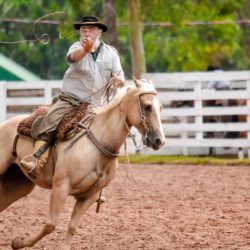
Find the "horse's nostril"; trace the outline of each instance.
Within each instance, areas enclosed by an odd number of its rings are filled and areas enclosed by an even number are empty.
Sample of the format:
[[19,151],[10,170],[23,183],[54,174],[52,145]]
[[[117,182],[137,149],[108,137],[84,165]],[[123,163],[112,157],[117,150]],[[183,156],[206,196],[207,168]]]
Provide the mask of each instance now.
[[161,145],[162,142],[160,138],[157,138],[155,141],[156,146],[157,145]]

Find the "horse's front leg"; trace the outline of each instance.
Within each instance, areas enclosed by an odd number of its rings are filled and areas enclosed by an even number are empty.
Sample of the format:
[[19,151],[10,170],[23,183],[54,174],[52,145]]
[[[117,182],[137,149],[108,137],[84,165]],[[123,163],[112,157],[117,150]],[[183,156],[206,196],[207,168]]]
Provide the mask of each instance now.
[[81,200],[77,199],[74,207],[70,222],[68,228],[64,244],[60,249],[67,250],[71,249],[70,248],[71,242],[74,235],[79,225],[82,214],[87,211],[90,206],[95,202],[98,196],[98,193],[95,193],[94,195],[89,198],[85,200]]
[[12,248],[14,249],[18,249],[26,247],[31,247],[38,241],[46,235],[52,233],[56,226],[57,221],[64,204],[69,193],[69,182],[67,181],[63,181],[59,183],[56,183],[53,185],[50,200],[49,216],[48,221],[45,225],[44,227],[39,233],[32,236],[24,237],[18,237],[13,240],[12,244]]

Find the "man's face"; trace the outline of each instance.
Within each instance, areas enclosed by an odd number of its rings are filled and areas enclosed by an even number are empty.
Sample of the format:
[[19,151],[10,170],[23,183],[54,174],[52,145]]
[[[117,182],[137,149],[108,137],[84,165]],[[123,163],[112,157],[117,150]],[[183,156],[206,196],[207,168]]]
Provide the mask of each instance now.
[[80,32],[82,39],[90,38],[94,43],[98,37],[99,38],[101,34],[101,30],[98,27],[94,26],[81,26],[80,31]]

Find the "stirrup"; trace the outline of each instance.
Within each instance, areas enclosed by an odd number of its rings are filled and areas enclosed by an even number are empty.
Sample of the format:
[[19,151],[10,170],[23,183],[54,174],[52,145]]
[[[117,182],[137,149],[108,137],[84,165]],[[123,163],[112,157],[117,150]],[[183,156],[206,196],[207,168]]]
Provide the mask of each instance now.
[[26,161],[25,159],[30,157],[33,158],[29,161],[28,159],[27,163],[28,162],[34,161],[35,162],[35,166],[31,169],[26,171],[29,173],[32,173],[34,169],[38,166],[38,158],[37,158],[33,155],[28,155],[26,156],[22,159],[22,161]]

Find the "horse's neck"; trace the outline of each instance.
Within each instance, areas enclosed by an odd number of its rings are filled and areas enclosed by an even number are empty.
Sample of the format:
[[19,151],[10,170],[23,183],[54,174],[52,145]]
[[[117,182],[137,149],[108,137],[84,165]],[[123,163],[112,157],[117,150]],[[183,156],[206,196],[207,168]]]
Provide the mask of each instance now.
[[100,144],[114,152],[118,152],[120,148],[125,140],[128,134],[128,132],[125,126],[118,106],[115,108],[105,113],[96,116],[92,125],[91,128],[92,133],[93,133]]

